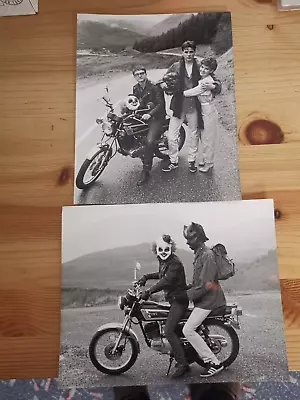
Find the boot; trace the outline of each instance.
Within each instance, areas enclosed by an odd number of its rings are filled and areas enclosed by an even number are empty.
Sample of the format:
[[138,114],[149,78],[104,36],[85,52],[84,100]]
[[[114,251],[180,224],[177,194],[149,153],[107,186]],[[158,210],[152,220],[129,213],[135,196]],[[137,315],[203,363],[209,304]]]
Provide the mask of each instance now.
[[190,371],[190,368],[188,364],[177,364],[175,371],[171,377],[173,379],[175,379],[181,377],[186,374],[186,373]]
[[150,177],[150,172],[145,170],[143,170],[140,177],[139,181],[137,183],[138,186],[141,186],[145,184],[149,181]]

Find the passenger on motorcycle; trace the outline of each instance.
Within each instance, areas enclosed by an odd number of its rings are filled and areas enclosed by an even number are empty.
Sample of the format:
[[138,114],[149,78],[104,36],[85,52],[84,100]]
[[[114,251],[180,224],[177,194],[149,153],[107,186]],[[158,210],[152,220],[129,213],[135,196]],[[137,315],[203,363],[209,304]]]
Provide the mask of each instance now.
[[152,249],[158,260],[159,264],[159,271],[145,275],[139,280],[139,284],[144,285],[150,279],[160,279],[157,283],[150,287],[150,289],[146,290],[142,297],[146,301],[151,294],[164,290],[165,298],[171,305],[167,320],[165,327],[165,335],[171,346],[174,354],[174,357],[177,362],[175,371],[171,378],[177,378],[183,375],[190,370],[189,365],[185,357],[183,349],[179,338],[175,332],[176,327],[182,318],[188,306],[189,302],[186,290],[187,287],[184,267],[181,261],[175,254],[176,246],[170,235],[163,235],[153,244]]
[[139,185],[143,185],[149,180],[153,162],[153,156],[155,144],[161,133],[163,128],[163,124],[166,112],[165,111],[165,100],[163,91],[159,85],[155,85],[148,79],[145,67],[141,66],[135,68],[132,72],[137,82],[137,83],[133,88],[133,94],[140,100],[140,109],[146,109],[150,103],[152,108],[149,108],[149,112],[144,113],[142,116],[142,120],[147,121],[149,128],[147,136],[146,147],[143,158],[143,170],[140,179],[137,184]]
[[183,234],[189,247],[195,252],[194,264],[193,281],[191,289],[187,292],[189,297],[194,303],[194,308],[183,329],[183,333],[202,359],[207,365],[206,370],[199,376],[204,377],[210,377],[223,370],[223,366],[201,337],[196,331],[199,326],[213,310],[226,305],[226,301],[224,293],[217,279],[217,265],[212,250],[204,244],[208,239],[202,226],[193,222],[188,226],[184,226]]

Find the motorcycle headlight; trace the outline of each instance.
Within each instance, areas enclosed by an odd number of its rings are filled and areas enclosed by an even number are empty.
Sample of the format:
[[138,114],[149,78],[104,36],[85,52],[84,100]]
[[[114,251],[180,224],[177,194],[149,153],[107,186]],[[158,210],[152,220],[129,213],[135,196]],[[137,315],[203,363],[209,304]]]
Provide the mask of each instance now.
[[101,127],[104,134],[109,136],[112,135],[113,131],[112,124],[109,122],[106,121],[102,123]]

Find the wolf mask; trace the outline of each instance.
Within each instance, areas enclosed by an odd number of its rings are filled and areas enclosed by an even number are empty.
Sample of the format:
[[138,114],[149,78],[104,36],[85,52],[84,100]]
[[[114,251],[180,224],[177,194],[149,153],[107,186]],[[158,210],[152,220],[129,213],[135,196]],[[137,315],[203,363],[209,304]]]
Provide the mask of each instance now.
[[209,240],[206,235],[202,225],[193,222],[189,225],[184,225],[183,234],[189,245],[194,245],[197,243],[201,242],[203,243]]

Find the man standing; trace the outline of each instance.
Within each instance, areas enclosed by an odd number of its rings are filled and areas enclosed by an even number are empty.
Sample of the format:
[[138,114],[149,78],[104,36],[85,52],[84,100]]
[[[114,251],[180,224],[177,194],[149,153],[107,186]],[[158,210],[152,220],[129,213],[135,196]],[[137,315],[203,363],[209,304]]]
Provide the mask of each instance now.
[[137,184],[140,186],[144,184],[149,180],[153,162],[153,154],[156,140],[157,140],[162,132],[164,117],[165,119],[165,103],[164,94],[161,88],[148,80],[145,67],[141,66],[133,69],[133,74],[137,82],[137,83],[133,88],[133,94],[140,100],[140,108],[143,109],[149,108],[149,112],[142,115],[142,120],[147,122],[149,126],[146,143],[146,147],[143,158],[143,170],[140,179]]
[[[196,44],[192,41],[187,41],[182,44],[182,57],[180,61],[174,63],[168,70],[166,74],[175,73],[179,75],[179,87],[177,93],[176,91],[171,100],[170,108],[173,112],[170,122],[168,135],[169,155],[170,163],[162,168],[163,172],[168,172],[178,168],[178,163],[179,153],[178,144],[179,130],[186,119],[189,129],[190,137],[191,142],[196,142],[195,137],[200,134],[199,130],[204,128],[204,122],[203,124],[201,105],[197,97],[184,97],[183,92],[197,86],[201,78],[199,70],[201,64],[195,59]],[[194,154],[190,148],[188,157],[189,167],[189,171],[193,173],[197,171]],[[215,89],[213,92],[214,95],[220,93],[221,89],[221,85],[219,81],[215,81]],[[203,89],[205,89],[205,84],[203,84]]]
[[202,226],[193,222],[188,226],[184,226],[183,234],[189,246],[195,253],[193,279],[192,287],[188,292],[188,296],[194,303],[194,308],[183,329],[183,333],[187,339],[198,353],[201,358],[206,364],[206,370],[199,376],[204,377],[210,377],[223,370],[224,367],[202,338],[197,332],[197,329],[200,325],[211,312],[217,308],[226,306],[226,301],[223,290],[219,284],[217,277],[217,266],[213,251],[204,244],[208,239]]

